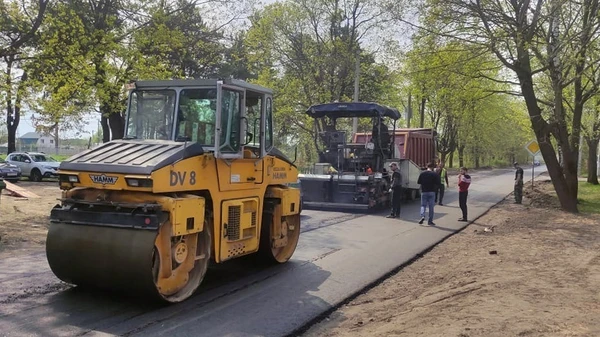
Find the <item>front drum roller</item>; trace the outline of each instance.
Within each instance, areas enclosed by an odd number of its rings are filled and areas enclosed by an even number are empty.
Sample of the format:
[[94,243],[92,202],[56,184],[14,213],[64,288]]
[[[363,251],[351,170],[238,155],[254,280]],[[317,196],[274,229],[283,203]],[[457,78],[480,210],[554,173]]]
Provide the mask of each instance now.
[[259,253],[262,260],[268,263],[284,263],[290,259],[294,252],[298,243],[300,234],[300,214],[278,217],[276,213],[265,212],[263,218]]
[[47,237],[46,250],[48,262],[55,275],[65,282],[81,286],[88,286],[123,291],[145,297],[149,296],[169,302],[180,302],[191,296],[203,280],[209,263],[211,250],[211,236],[207,224],[204,231],[182,236],[171,237],[172,226],[167,220],[156,230],[111,227],[57,222],[51,223]]

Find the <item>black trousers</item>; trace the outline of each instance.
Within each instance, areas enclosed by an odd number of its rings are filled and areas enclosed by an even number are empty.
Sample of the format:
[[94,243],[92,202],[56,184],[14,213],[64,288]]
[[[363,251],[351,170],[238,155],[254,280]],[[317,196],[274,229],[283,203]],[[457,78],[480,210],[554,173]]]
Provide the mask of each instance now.
[[466,192],[459,192],[459,204],[460,208],[462,211],[462,218],[464,219],[468,219],[467,216],[467,203],[468,191],[464,191]]
[[[436,190],[435,198],[435,202],[438,202],[439,199],[439,205],[440,204],[442,204],[445,191],[445,186],[444,184],[440,184]],[[439,194],[439,198],[438,197]]]
[[401,207],[401,199],[402,191],[401,187],[395,187],[397,188],[393,188],[392,194],[391,207],[391,215],[394,216],[398,216],[400,215]]

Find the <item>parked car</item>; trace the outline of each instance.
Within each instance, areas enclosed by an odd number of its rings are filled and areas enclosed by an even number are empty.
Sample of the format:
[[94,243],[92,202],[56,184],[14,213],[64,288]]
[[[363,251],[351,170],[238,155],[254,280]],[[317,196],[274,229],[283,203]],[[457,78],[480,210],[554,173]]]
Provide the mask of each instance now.
[[535,166],[540,166],[541,164],[539,160],[535,160],[534,163]]
[[4,160],[0,159],[0,178],[4,178],[2,179],[7,180],[14,183],[14,182],[18,181],[21,176],[22,172],[20,168],[17,166],[9,163]]
[[38,182],[45,178],[56,177],[58,176],[57,171],[60,164],[61,163],[44,153],[22,152],[15,152],[8,155],[6,159],[7,162],[20,168],[23,176],[27,176],[30,180]]

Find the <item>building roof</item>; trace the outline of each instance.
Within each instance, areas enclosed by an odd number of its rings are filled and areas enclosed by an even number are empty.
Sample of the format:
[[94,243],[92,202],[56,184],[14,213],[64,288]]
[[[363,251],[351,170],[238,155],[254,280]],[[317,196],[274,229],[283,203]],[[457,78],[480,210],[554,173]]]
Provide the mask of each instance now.
[[38,139],[46,137],[47,138],[54,138],[50,135],[46,134],[42,134],[35,132],[28,132],[26,133],[20,137],[18,138],[21,139],[33,139],[38,140]]
[[41,135],[35,132],[29,132],[18,138],[21,139],[37,139],[41,138]]

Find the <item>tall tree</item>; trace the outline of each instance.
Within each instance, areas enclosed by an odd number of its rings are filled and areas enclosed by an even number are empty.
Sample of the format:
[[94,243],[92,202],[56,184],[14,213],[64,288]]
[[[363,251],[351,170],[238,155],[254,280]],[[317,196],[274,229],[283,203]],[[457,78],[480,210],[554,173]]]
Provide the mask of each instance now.
[[593,102],[594,104],[586,108],[585,114],[583,119],[584,129],[583,128],[584,137],[588,146],[588,153],[587,160],[588,158],[587,172],[588,170],[587,182],[595,185],[599,185],[598,176],[598,147],[600,140],[600,98],[594,96]]
[[[194,77],[215,77],[220,75],[225,52],[221,30],[239,16],[238,10],[246,5],[247,1],[219,0],[183,0],[169,1],[101,0],[97,1],[77,0],[58,0],[52,13],[52,18],[44,28],[42,35],[43,45],[37,56],[36,79],[36,90],[44,92],[46,100],[36,101],[46,125],[81,119],[81,115],[89,112],[92,106],[100,111],[103,141],[122,138],[124,133],[124,117],[126,98],[124,85],[133,79],[164,79]],[[216,3],[220,9],[227,8],[225,22],[222,26],[206,24],[207,18],[215,12]]]
[[149,9],[150,20],[134,32],[131,42],[137,53],[136,57],[132,65],[134,72],[143,78],[194,78],[217,77],[221,76],[226,51],[223,34],[218,27],[211,27],[205,21],[203,8],[196,6],[196,1],[178,0],[175,7],[170,3],[162,2]]
[[2,101],[0,105],[6,109],[6,125],[8,133],[8,153],[14,152],[16,148],[16,132],[20,122],[23,101],[27,86],[28,70],[23,65],[24,59],[28,58],[31,51],[31,47],[36,33],[41,24],[48,5],[49,0],[29,1],[25,0],[15,1],[8,1],[0,0],[0,63],[2,67],[2,73],[0,87]]
[[[385,66],[376,62],[373,54],[366,51],[361,45],[366,37],[384,29],[383,23],[387,16],[379,7],[371,6],[373,2],[362,0],[345,1],[335,0],[294,0],[267,6],[251,18],[252,25],[248,32],[247,44],[248,48],[248,59],[252,66],[250,70],[258,75],[257,82],[276,89],[278,105],[275,115],[282,135],[295,135],[300,138],[306,159],[315,151],[308,150],[308,142],[317,147],[315,134],[329,126],[326,120],[315,124],[303,113],[308,107],[315,104],[339,101],[350,101],[354,91],[354,79],[356,68],[356,58],[360,56],[361,72],[361,93],[360,100],[382,101],[385,96],[388,101],[393,99],[395,89],[392,83],[393,75]],[[303,134],[308,137],[299,137]]]
[[[588,57],[589,48],[599,29],[598,0],[569,1],[565,0],[532,1],[528,0],[503,0],[481,1],[453,0],[432,0],[427,2],[430,9],[436,12],[440,21],[453,24],[446,24],[439,34],[471,42],[474,48],[485,48],[491,51],[516,77],[530,117],[532,126],[563,210],[577,212],[577,193],[578,189],[577,168],[583,106],[598,90],[598,77],[588,81],[583,78],[590,65],[598,62]],[[543,101],[538,86],[541,77],[549,79],[553,93],[550,101]],[[557,153],[550,138],[555,138],[565,161],[562,167],[557,159]],[[564,95],[572,89],[573,96]]]
[[37,131],[54,135],[55,140],[54,144],[58,148],[60,137],[59,132],[78,131],[84,128],[87,113],[92,112],[95,108],[94,92],[92,82],[94,68],[87,58],[88,41],[84,36],[84,24],[75,16],[72,8],[66,3],[58,2],[47,11],[46,18],[37,38],[36,54],[27,63],[30,70],[30,78],[29,89],[31,93],[28,97],[27,104],[34,113],[32,120]]

